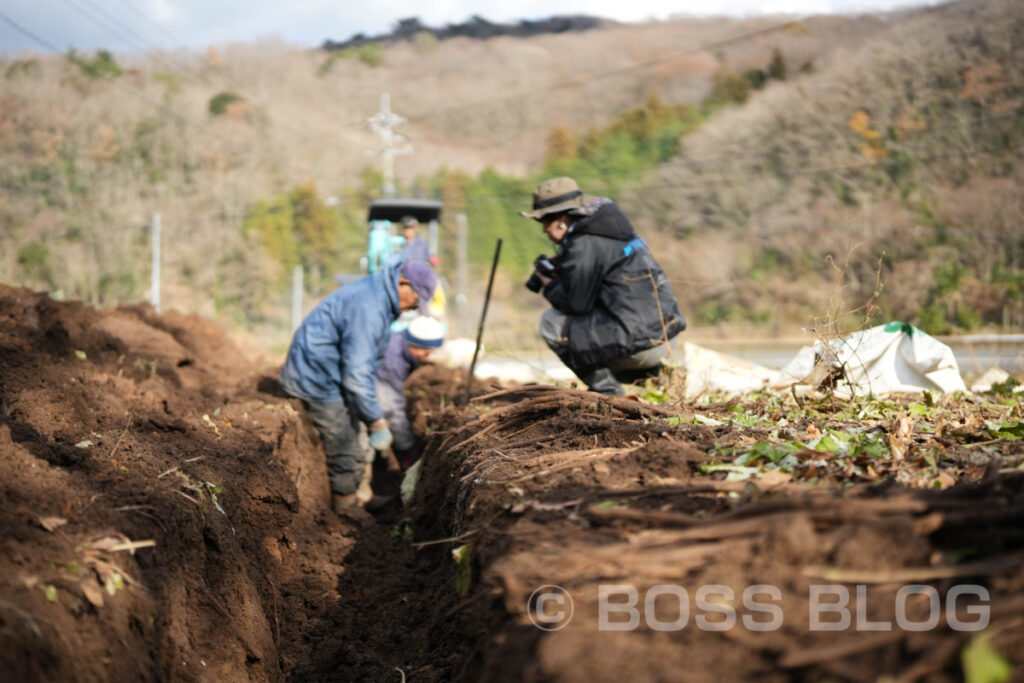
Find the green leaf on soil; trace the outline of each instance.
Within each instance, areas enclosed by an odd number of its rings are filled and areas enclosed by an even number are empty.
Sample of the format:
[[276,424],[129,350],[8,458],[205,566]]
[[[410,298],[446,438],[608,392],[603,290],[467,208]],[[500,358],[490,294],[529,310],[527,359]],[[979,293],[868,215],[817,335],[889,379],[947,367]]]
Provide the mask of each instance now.
[[748,463],[751,459],[761,459],[766,460],[774,464],[778,464],[786,457],[794,454],[802,449],[801,444],[791,443],[774,443],[763,441],[756,444],[751,450],[747,459]]
[[42,589],[46,598],[50,602],[56,602],[58,595],[56,586],[52,584],[43,584]]
[[452,555],[456,562],[458,571],[456,583],[456,587],[460,597],[467,597],[472,589],[472,581],[471,544],[468,544],[458,547],[452,550]]
[[124,581],[122,575],[115,571],[111,571],[106,577],[104,581],[104,588],[109,595],[114,596],[118,590],[124,589]]
[[1001,683],[1010,679],[1012,672],[1012,668],[1009,662],[998,652],[990,644],[991,634],[982,634],[972,640],[961,652],[961,660],[966,683]]
[[850,455],[864,455],[874,458],[888,457],[891,453],[886,443],[881,439],[876,439],[863,434],[862,436],[851,443],[850,451]]
[[928,406],[924,404],[914,402],[916,403],[910,403],[907,407],[907,411],[910,415],[919,416],[924,416],[928,414],[929,410]]
[[989,391],[991,393],[1007,395],[1012,393],[1021,384],[1013,376],[1009,376],[1007,379],[1001,382],[993,383]]
[[413,536],[413,529],[408,521],[403,521],[397,524],[390,530],[389,535],[393,540],[410,540]]
[[846,432],[838,430],[829,429],[827,434],[835,440],[837,444],[841,444],[844,448],[853,439],[852,435]]
[[670,398],[667,392],[659,389],[655,389],[651,388],[644,391],[640,396],[642,399],[650,403],[657,404],[665,403]]
[[671,416],[666,418],[666,423],[670,426],[674,427],[680,425],[683,419],[679,416]]
[[756,425],[758,421],[758,417],[753,415],[741,414],[731,419],[732,423],[740,427],[752,427]]
[[84,360],[87,358],[87,353],[83,350],[75,350],[74,352],[75,356],[79,359]]
[[992,437],[1016,441],[1024,438],[1024,422],[1008,423],[997,423],[987,423],[986,426]]
[[807,445],[817,451],[835,454],[840,454],[845,448],[841,447],[834,437],[829,434],[826,434],[819,438],[817,442],[812,444]]

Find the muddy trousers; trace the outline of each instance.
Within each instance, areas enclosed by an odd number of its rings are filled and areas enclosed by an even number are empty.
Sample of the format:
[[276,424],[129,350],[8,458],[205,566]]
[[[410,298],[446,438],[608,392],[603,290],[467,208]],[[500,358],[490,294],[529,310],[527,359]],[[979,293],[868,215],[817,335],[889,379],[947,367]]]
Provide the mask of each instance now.
[[330,487],[333,494],[346,495],[356,492],[363,478],[367,462],[371,462],[367,457],[373,453],[369,447],[365,429],[361,422],[348,409],[344,401],[318,402],[303,400],[305,407],[322,439],[326,455]]
[[568,339],[562,335],[567,321],[567,315],[551,307],[541,317],[540,333],[545,342],[576,375],[594,392],[610,395],[620,395],[624,393],[617,375],[621,373],[628,374],[635,371],[659,367],[662,360],[670,355],[671,351],[669,344],[660,344],[620,358],[611,359],[606,366],[584,368],[575,366],[570,360]]

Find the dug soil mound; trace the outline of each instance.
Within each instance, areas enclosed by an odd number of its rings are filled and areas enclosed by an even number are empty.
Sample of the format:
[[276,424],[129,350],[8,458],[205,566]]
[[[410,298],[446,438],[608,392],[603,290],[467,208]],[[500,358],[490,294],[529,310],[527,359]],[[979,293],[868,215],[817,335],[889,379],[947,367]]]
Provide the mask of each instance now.
[[10,680],[590,681],[595,680],[956,680],[986,672],[1002,681],[1024,666],[1024,562],[1020,552],[1024,509],[1024,416],[1018,399],[909,398],[851,404],[764,394],[733,402],[660,405],[557,387],[502,387],[479,381],[474,399],[464,402],[465,373],[427,366],[407,383],[411,423],[425,445],[415,489],[406,507],[398,499],[401,474],[377,463],[373,487],[391,498],[376,510],[339,517],[330,511],[324,454],[299,402],[281,395],[274,368],[204,320],[140,306],[103,311],[0,285],[0,666]]
[[277,383],[209,321],[172,313],[157,315],[146,306],[99,312],[76,303],[59,303],[27,290],[0,287],[0,522],[4,530],[0,566],[0,666],[12,680],[278,680],[298,663],[306,624],[336,599],[337,578],[356,531],[329,511],[326,473],[314,434],[294,402],[272,394]]
[[[745,404],[659,407],[567,389],[527,387],[479,396],[432,439],[426,462],[417,528],[458,548],[461,601],[456,608],[468,649],[457,677],[462,680],[537,681],[646,680],[881,680],[955,680],[993,669],[1005,677],[1024,663],[1024,571],[1020,525],[1024,511],[1024,450],[1012,433],[1021,428],[1019,403],[990,405],[952,400],[933,409],[937,420],[909,418],[924,408],[908,398],[861,409],[862,420],[845,415],[850,406],[824,399],[812,406],[765,395]],[[986,438],[997,423],[1011,438]],[[848,449],[834,446],[848,435]],[[726,464],[740,454],[744,465]]]

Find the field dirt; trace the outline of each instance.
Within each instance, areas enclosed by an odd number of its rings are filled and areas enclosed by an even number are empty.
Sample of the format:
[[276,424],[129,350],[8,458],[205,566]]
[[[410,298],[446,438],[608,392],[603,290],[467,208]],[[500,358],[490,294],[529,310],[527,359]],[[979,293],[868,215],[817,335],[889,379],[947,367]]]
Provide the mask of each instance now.
[[[331,512],[322,448],[299,403],[282,395],[266,358],[246,351],[208,321],[140,306],[101,311],[0,284],[0,666],[10,680],[382,681],[803,680],[961,680],[965,658],[1000,655],[1018,677],[1024,669],[1024,562],[1020,551],[1024,510],[1023,442],[985,436],[977,405],[964,403],[962,422],[939,425],[862,419],[861,428],[889,439],[902,458],[835,457],[805,448],[792,471],[737,482],[706,466],[725,451],[777,438],[780,429],[800,438],[846,424],[826,401],[782,425],[782,404],[652,404],[554,386],[503,387],[481,380],[465,404],[465,373],[427,366],[409,378],[410,418],[427,445],[413,502],[340,518]],[[820,629],[841,613],[814,607],[834,600],[840,587],[848,590],[851,624],[839,630]],[[400,475],[379,465],[373,481],[378,493],[396,494]],[[736,426],[737,408],[765,418],[747,429]],[[965,585],[983,587],[988,597],[956,596]],[[990,623],[983,637],[969,629],[983,612]],[[815,586],[831,587],[825,598],[813,604]],[[554,598],[536,592],[551,584],[562,591]]]
[[[978,602],[956,598],[956,586],[984,586],[993,647],[1008,656],[1019,673],[1024,653],[1024,573],[1020,548],[1024,476],[1001,465],[1021,462],[1020,442],[1008,442],[981,457],[971,445],[949,447],[938,469],[957,483],[939,491],[908,473],[920,466],[909,456],[889,472],[851,473],[852,463],[808,464],[798,477],[780,475],[744,482],[700,474],[709,450],[769,436],[729,425],[688,424],[697,406],[660,407],[568,389],[529,387],[474,399],[478,416],[434,437],[430,473],[444,481],[421,491],[445,491],[441,515],[421,509],[420,529],[435,523],[432,535],[470,545],[472,587],[461,607],[473,644],[458,678],[468,680],[797,680],[960,680],[960,654],[978,633],[950,628],[949,619],[965,621]],[[814,586],[826,587],[818,605],[837,600],[835,591],[848,590],[851,624],[835,632],[811,625],[812,613],[824,624],[842,616],[811,604]],[[929,595],[899,596],[900,587],[917,584],[931,586],[941,605],[933,614]],[[534,592],[552,584],[572,601],[540,605]],[[700,406],[699,413],[727,420],[733,406]],[[771,620],[762,603],[770,603],[779,619],[773,628],[757,628]],[[775,594],[743,594],[750,586],[774,586]],[[790,425],[797,432],[816,429],[811,423]],[[806,452],[797,456],[809,463],[821,454]]]

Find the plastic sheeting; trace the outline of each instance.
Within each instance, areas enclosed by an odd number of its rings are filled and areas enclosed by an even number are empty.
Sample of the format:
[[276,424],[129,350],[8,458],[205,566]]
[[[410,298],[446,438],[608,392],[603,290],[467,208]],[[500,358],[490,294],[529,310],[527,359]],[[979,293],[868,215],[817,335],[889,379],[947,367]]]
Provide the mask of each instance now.
[[794,383],[789,381],[776,370],[711,350],[689,342],[683,342],[680,364],[685,371],[684,397],[688,400],[692,400],[702,395],[709,394],[737,395],[772,387],[779,387]]
[[819,340],[812,346],[803,347],[781,372],[782,378],[790,384],[797,383],[817,384],[821,377],[838,370],[835,389],[855,395],[907,392],[938,391],[944,393],[967,391],[951,348],[911,325],[899,322],[890,323],[854,333],[826,344]]
[[[675,361],[684,374],[683,396],[689,401],[704,395],[738,395],[769,388],[787,390],[797,384],[797,390],[806,393],[819,386],[825,377],[832,375],[836,380],[831,390],[840,396],[931,391],[948,392],[967,391],[951,348],[909,324],[893,322],[826,342],[821,340],[802,348],[782,370],[753,363],[688,342],[680,342],[674,354]],[[474,374],[479,378],[495,377],[505,381],[525,383],[560,381],[578,381],[572,373],[560,363],[544,363],[553,359],[535,359],[531,363],[512,357],[484,358],[482,353]],[[476,343],[468,339],[449,339],[431,358],[436,362],[453,367],[468,367]]]

